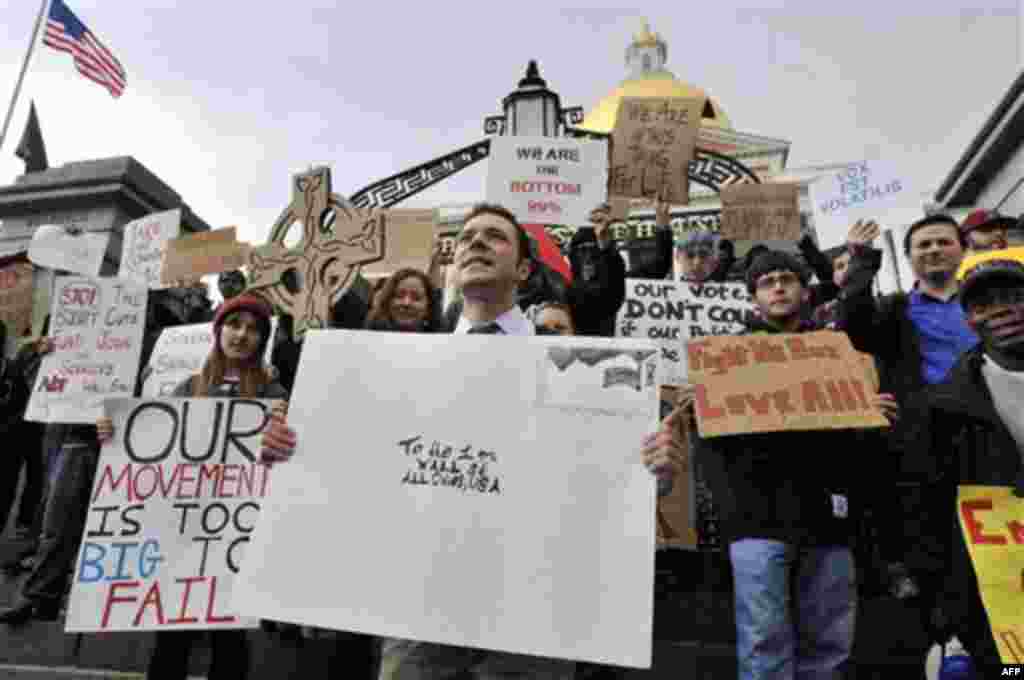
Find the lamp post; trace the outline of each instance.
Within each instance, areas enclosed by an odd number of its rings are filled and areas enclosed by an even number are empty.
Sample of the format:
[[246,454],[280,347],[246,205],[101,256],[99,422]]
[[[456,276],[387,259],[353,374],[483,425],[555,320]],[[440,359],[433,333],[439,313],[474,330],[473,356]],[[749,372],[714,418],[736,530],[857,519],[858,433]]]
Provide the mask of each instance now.
[[484,122],[485,135],[537,136],[554,137],[563,135],[567,127],[581,123],[584,116],[583,107],[562,108],[559,95],[548,88],[546,81],[539,75],[539,69],[535,60],[530,60],[524,77],[520,80],[517,88],[503,99],[502,103],[504,114],[487,117]]

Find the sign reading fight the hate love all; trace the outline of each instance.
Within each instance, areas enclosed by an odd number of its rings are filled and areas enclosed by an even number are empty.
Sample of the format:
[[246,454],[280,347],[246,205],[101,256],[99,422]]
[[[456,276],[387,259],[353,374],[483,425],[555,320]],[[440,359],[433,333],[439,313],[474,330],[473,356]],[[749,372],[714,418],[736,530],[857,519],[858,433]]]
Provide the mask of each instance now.
[[1012,488],[993,486],[959,486],[958,491],[958,515],[961,528],[975,572],[981,597],[1001,659],[1005,663],[1024,664],[1024,533],[1024,499],[1015,496]]
[[74,423],[93,424],[103,413],[103,399],[133,394],[139,365],[148,294],[144,287],[121,279],[68,276],[56,278],[51,309],[50,335],[54,343],[54,351],[43,357],[24,420],[52,423]]
[[716,283],[694,284],[683,282],[637,279],[628,279],[626,300],[619,311],[616,327],[617,337],[644,338],[658,342],[660,353],[658,384],[679,385],[687,382],[687,365],[686,342],[694,338],[723,335],[732,335],[741,332],[754,309],[754,305],[743,283]]
[[695,411],[701,437],[713,437],[736,434],[798,430],[857,429],[887,427],[889,422],[872,403],[871,386],[863,359],[854,349],[845,333],[820,331],[801,334],[759,334],[691,340],[687,346],[690,383],[695,385]]
[[823,249],[845,244],[851,226],[859,219],[875,219],[883,226],[894,227],[905,217],[907,223],[921,216],[922,200],[906,176],[890,163],[882,161],[863,161],[823,175],[808,187],[819,247]]
[[119,276],[145,285],[151,289],[159,289],[167,287],[161,281],[161,270],[163,255],[169,241],[180,236],[181,209],[175,209],[149,215],[125,224],[123,228],[123,242]]
[[486,196],[488,201],[505,206],[523,223],[542,224],[588,224],[590,212],[607,198],[607,144],[602,141],[587,141],[562,138],[507,136],[491,138]]
[[230,602],[233,585],[270,484],[271,468],[258,462],[261,432],[269,417],[272,402],[266,400],[201,398],[160,400],[120,399],[108,401],[108,413],[114,424],[114,438],[102,448],[85,528],[74,575],[66,622],[68,632],[254,628],[259,621],[240,617]]

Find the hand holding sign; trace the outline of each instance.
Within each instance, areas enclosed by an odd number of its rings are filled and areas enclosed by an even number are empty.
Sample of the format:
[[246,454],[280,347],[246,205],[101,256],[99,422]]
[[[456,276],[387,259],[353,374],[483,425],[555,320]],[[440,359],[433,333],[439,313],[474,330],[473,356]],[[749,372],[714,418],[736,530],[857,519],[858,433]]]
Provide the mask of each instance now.
[[678,407],[662,420],[659,430],[653,435],[646,439],[641,455],[646,466],[658,477],[671,479],[687,467],[689,462],[686,455],[686,448],[683,442],[686,424],[685,407]]
[[890,423],[894,423],[899,420],[900,414],[900,407],[893,394],[883,393],[874,395],[871,401],[876,408],[883,414]]

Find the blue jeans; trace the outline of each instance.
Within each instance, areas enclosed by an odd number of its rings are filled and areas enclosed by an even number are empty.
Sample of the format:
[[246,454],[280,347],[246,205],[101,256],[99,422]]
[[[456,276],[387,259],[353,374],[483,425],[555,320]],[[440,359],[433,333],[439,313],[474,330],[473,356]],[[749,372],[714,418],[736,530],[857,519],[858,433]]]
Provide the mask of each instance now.
[[804,548],[773,540],[745,539],[729,544],[734,578],[739,680],[834,680],[841,677],[848,664],[853,643],[856,609],[856,580],[852,552],[844,547]]

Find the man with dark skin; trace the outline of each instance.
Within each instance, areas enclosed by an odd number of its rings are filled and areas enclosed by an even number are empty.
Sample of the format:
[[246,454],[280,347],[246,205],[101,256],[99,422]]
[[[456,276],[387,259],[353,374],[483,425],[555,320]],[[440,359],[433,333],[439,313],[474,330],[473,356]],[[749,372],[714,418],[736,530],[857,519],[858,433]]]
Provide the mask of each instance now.
[[926,409],[921,422],[920,459],[930,461],[927,508],[932,509],[926,524],[931,540],[919,542],[920,561],[942,573],[942,585],[932,616],[934,642],[942,644],[954,635],[961,640],[980,671],[990,671],[994,678],[1001,666],[992,629],[980,597],[978,584],[960,525],[957,506],[957,486],[966,485],[1013,487],[1016,497],[1024,497],[1024,411],[1024,287],[1024,251],[1018,249],[984,252],[967,259],[961,268],[960,300],[971,326],[981,338],[980,344],[962,356],[944,382],[929,389]]

